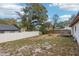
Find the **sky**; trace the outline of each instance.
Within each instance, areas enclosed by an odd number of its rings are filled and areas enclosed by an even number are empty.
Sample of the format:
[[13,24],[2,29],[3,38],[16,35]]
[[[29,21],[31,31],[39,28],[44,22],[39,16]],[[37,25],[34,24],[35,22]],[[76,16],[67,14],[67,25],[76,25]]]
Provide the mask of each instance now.
[[[72,16],[70,15],[77,14],[79,9],[79,4],[76,3],[76,4],[69,3],[71,4],[65,3],[66,4],[62,3],[43,3],[43,4],[46,8],[48,12],[47,15],[48,13],[48,20],[51,21],[52,21],[52,18],[54,14],[57,14],[59,16],[60,20],[60,21],[64,21],[67,20]],[[22,13],[22,9],[25,5],[22,3],[0,3],[0,18],[13,18],[17,19],[19,17],[16,12],[18,12]]]

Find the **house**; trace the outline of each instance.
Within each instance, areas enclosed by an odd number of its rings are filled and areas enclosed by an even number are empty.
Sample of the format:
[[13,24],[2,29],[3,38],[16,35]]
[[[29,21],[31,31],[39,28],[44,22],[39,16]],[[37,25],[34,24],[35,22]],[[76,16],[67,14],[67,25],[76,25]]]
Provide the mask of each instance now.
[[74,20],[73,18],[69,26],[71,27],[71,34],[74,38],[75,42],[76,40],[79,45],[79,13],[75,16]]
[[19,32],[19,28],[17,26],[13,25],[4,24],[0,24],[0,33],[6,33],[15,32]]

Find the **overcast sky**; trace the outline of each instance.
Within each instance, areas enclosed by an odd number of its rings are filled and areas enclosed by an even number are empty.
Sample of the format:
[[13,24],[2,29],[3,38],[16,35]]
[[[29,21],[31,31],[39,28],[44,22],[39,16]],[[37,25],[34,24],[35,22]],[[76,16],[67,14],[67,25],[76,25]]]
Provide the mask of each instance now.
[[[57,4],[52,3],[54,4],[51,3],[51,4],[44,3],[43,5],[47,8],[48,12],[48,20],[52,21],[51,20],[53,19],[51,19],[54,14],[58,14],[61,19],[61,21],[68,20],[70,16],[71,18],[71,15],[76,14],[78,12],[79,8],[79,4],[59,4],[61,3]],[[7,4],[3,3],[0,3],[0,18],[13,18],[17,19],[18,17],[18,16],[16,12],[18,11],[19,12],[23,12],[20,10],[24,7],[23,3],[17,3],[19,4],[15,3],[11,4],[13,3],[5,3]]]

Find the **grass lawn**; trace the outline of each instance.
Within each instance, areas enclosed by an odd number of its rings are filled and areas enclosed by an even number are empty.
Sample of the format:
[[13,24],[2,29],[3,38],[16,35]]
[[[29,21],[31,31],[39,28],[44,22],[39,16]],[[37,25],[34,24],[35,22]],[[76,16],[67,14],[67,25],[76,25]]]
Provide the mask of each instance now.
[[77,42],[74,42],[72,37],[64,37],[58,36],[55,34],[50,34],[52,35],[47,34],[45,35],[43,35],[36,37],[29,38],[20,40],[6,42],[4,43],[0,43],[0,55],[9,55],[20,56],[24,55],[22,56],[35,56],[33,55],[40,56],[54,56],[63,55],[61,56],[65,55],[63,56],[67,55],[65,56],[74,55],[79,55],[79,49],[76,43]]

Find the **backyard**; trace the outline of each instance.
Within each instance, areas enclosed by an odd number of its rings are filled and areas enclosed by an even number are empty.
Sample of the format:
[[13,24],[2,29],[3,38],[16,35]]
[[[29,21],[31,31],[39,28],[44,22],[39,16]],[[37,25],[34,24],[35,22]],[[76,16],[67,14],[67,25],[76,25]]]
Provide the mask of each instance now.
[[29,38],[25,39],[27,38],[21,40],[9,41],[10,42],[0,43],[0,55],[5,56],[5,55],[8,56],[57,56],[61,55],[62,56],[69,56],[74,55],[78,56],[79,54],[79,48],[76,42],[74,42],[72,37],[64,37],[57,34],[44,34],[46,35],[42,35],[34,37]]

